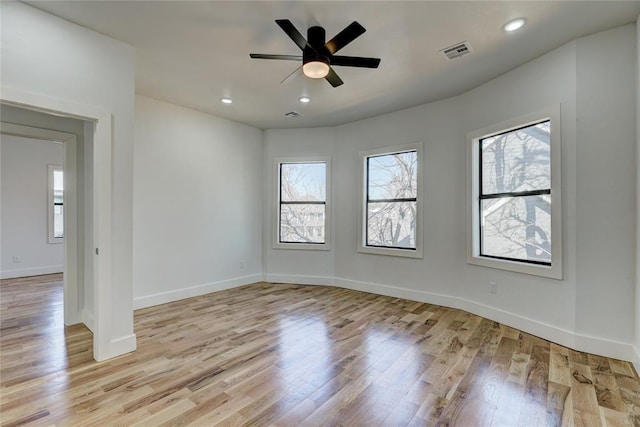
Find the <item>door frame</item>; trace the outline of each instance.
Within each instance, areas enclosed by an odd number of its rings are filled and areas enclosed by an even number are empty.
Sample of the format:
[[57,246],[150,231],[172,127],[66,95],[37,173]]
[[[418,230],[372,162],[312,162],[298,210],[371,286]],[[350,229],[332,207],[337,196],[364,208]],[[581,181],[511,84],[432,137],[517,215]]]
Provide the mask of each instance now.
[[78,220],[77,167],[77,138],[76,134],[57,131],[30,126],[11,123],[2,121],[0,133],[22,137],[62,143],[64,151],[63,172],[65,177],[64,200],[65,207],[64,214],[64,242],[63,291],[64,297],[63,301],[64,321],[65,325],[70,325],[82,322],[81,308],[79,303],[78,268]]
[[113,119],[111,112],[99,106],[87,105],[24,91],[13,87],[2,86],[0,93],[0,103],[50,114],[94,122],[93,145],[93,231],[91,240],[93,256],[94,318],[94,330],[93,349],[94,359],[100,361],[108,359],[121,353],[117,347],[117,343],[112,340],[111,321],[114,312],[112,298],[112,154],[113,147],[112,138]]

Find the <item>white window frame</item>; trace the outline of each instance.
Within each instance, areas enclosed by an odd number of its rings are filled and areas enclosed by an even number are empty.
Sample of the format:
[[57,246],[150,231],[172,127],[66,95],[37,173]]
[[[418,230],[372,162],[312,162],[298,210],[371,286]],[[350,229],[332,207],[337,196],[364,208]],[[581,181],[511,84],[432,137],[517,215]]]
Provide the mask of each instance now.
[[[563,249],[562,240],[562,230],[561,137],[562,129],[561,124],[560,105],[555,105],[536,112],[515,118],[467,133],[467,169],[468,173],[467,198],[468,202],[467,261],[470,264],[527,274],[556,279],[563,279],[562,258]],[[538,123],[549,119],[551,123],[550,147],[551,179],[551,230],[552,242],[551,265],[535,264],[531,263],[485,257],[480,255],[480,207],[479,203],[480,185],[480,169],[479,160],[481,139]]]
[[[359,152],[359,173],[361,182],[360,189],[358,223],[358,244],[357,251],[361,253],[414,258],[423,258],[423,175],[424,163],[423,152],[424,150],[422,141],[398,146],[390,146]],[[416,249],[389,248],[385,248],[366,245],[367,209],[367,159],[370,157],[407,152],[416,150],[418,164],[417,168],[416,225]]]
[[64,237],[54,237],[54,176],[54,171],[64,171],[63,166],[50,164],[51,165],[47,165],[48,171],[48,208],[47,212],[48,224],[48,243],[51,244],[64,243]]
[[[274,158],[274,193],[273,214],[274,222],[272,247],[275,249],[304,250],[331,250],[331,236],[332,232],[331,225],[331,157],[327,156],[313,156],[311,157],[280,157]],[[289,163],[323,163],[326,165],[325,188],[325,218],[324,243],[302,243],[280,242],[280,191],[281,187],[280,178],[280,165]]]

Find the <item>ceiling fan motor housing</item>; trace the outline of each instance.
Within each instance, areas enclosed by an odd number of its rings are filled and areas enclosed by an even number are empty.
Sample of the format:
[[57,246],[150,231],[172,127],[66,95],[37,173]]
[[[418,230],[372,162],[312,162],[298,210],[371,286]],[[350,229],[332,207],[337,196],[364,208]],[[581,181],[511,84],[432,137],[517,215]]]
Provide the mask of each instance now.
[[329,65],[330,61],[330,55],[325,46],[326,33],[324,28],[319,26],[311,26],[307,32],[307,41],[308,43],[303,52],[303,64],[310,62],[321,62]]
[[374,58],[350,56],[341,56],[335,55],[338,51],[364,33],[366,29],[356,21],[354,21],[333,37],[330,41],[326,42],[326,34],[324,28],[319,26],[313,26],[307,29],[307,40],[303,37],[289,19],[276,19],[276,23],[302,51],[302,55],[282,55],[249,53],[251,58],[260,59],[290,60],[297,61],[302,60],[302,71],[309,78],[325,78],[334,88],[343,84],[343,82],[333,69],[332,65],[351,67],[372,68],[377,68],[380,62],[380,58]]

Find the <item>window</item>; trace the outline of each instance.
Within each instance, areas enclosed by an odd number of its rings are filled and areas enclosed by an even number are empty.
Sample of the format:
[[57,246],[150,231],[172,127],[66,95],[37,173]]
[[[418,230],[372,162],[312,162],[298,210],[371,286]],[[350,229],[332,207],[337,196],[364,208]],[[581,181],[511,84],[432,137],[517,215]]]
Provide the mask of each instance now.
[[63,241],[64,237],[64,197],[63,170],[61,166],[55,165],[48,165],[48,226],[49,234],[48,239],[49,243],[59,243]]
[[414,144],[409,146],[394,147],[360,153],[363,180],[362,191],[361,221],[359,241],[359,252],[422,258],[421,231],[421,208],[422,144]]
[[329,249],[329,214],[330,162],[328,158],[303,159],[305,160],[276,159],[277,193],[276,232],[275,230],[274,248],[303,249]]
[[469,263],[555,278],[561,278],[560,186],[560,134],[559,107],[534,115],[470,134],[472,182],[471,213]]

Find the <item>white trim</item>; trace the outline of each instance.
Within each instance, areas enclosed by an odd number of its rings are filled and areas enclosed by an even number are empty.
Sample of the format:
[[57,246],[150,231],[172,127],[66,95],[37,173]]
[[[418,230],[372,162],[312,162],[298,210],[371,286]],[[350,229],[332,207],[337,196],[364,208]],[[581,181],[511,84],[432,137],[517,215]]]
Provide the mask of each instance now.
[[[64,243],[64,260],[63,293],[64,303],[63,308],[65,325],[81,323],[80,306],[78,299],[79,292],[78,277],[78,223],[77,219],[78,211],[77,176],[77,134],[69,133],[5,122],[1,122],[1,133],[37,139],[62,142],[64,149],[64,163],[63,168],[65,179],[65,205],[64,226],[66,239],[62,239]],[[50,207],[52,201],[48,201]]]
[[112,336],[111,321],[114,311],[112,295],[112,189],[111,181],[112,147],[112,116],[108,114],[100,119],[95,125],[94,133],[93,170],[94,175],[93,214],[94,270],[93,268],[94,281],[97,285],[94,289],[94,303],[95,329],[100,332],[94,339],[94,357],[98,362],[117,355],[111,347]]
[[[112,164],[112,113],[102,108],[29,92],[13,87],[2,85],[0,89],[0,102],[11,105],[56,115],[60,115],[94,122],[94,177],[93,184],[94,208],[93,247],[100,247],[100,256],[93,256],[94,272],[94,302],[95,318],[93,348],[94,359],[100,361],[117,356],[122,349],[131,347],[130,343],[123,347],[116,343],[112,338],[111,321],[115,311],[112,298],[112,232],[111,228],[112,214],[111,194]],[[135,334],[132,339],[135,343]]]
[[[414,142],[416,143],[394,146],[388,146],[359,152],[359,160],[360,194],[358,198],[358,209],[357,252],[362,253],[413,258],[423,258],[423,242],[424,238],[423,225],[423,219],[424,215],[423,206],[424,192],[423,171],[425,163],[424,156],[424,142]],[[365,164],[367,158],[372,156],[407,152],[409,151],[416,151],[418,164],[417,177],[417,193],[416,237],[416,246],[415,250],[406,249],[386,248],[375,247],[366,245],[366,221],[367,173]]]
[[[561,106],[558,104],[541,110],[537,112],[515,118],[474,131],[467,134],[467,242],[467,262],[470,264],[557,279],[562,279],[562,255],[563,251],[562,238],[562,217],[561,146]],[[478,142],[481,138],[497,134],[538,122],[548,118],[551,122],[551,194],[552,198],[551,213],[552,257],[551,266],[533,264],[529,263],[503,260],[480,256],[479,240],[477,237],[479,232],[480,214],[478,209],[479,185],[478,181],[479,171],[478,159],[479,151],[479,146]]]
[[20,89],[3,85],[0,88],[0,101],[5,104],[38,111],[49,114],[59,115],[85,120],[98,120],[107,114],[107,111],[100,107],[84,104],[80,104],[72,101],[55,98],[48,96],[24,91]]
[[336,279],[336,285],[349,289],[423,302],[460,309],[521,330],[567,346],[573,346],[573,339],[574,335],[571,331],[560,328],[506,311],[475,302],[464,298],[387,285],[364,282],[346,279]]
[[134,299],[134,308],[139,309],[223,290],[260,282],[295,284],[317,286],[330,286],[421,302],[459,309],[503,324],[570,348],[614,358],[631,361],[640,372],[640,351],[631,344],[578,334],[566,329],[532,319],[510,312],[475,302],[464,298],[394,286],[335,277],[287,274],[266,274],[264,277],[253,275],[142,297]]
[[89,330],[93,333],[94,333],[94,328],[95,320],[94,315],[90,311],[86,310],[83,309],[81,315],[82,313],[82,321]]
[[335,278],[336,286],[349,289],[440,305],[460,309],[506,325],[567,347],[577,350],[633,362],[637,370],[640,365],[640,351],[631,344],[608,340],[607,339],[577,334],[565,329],[516,314],[458,297],[380,284],[371,283],[339,278]]
[[122,355],[133,352],[137,349],[136,336],[135,334],[130,334],[125,336],[120,337],[110,340],[108,347],[109,353],[105,355],[105,359],[108,359]]
[[[330,156],[311,156],[307,157],[278,157],[274,158],[273,181],[274,181],[273,198],[273,218],[274,218],[272,246],[273,249],[302,250],[331,250],[331,236],[332,232],[331,219],[331,177],[332,173]],[[315,243],[311,244],[301,243],[284,243],[279,241],[280,229],[280,165],[284,163],[323,163],[326,165],[325,188],[325,239],[324,243]]]
[[335,278],[326,276],[299,275],[281,274],[266,274],[264,280],[264,281],[272,283],[300,284],[303,285],[324,285],[335,286]]
[[134,298],[133,303],[134,310],[145,308],[193,297],[199,296],[218,291],[242,286],[262,281],[262,276],[257,274],[210,283],[203,284],[181,289],[164,292]]
[[587,335],[579,334],[575,334],[575,340],[576,342],[574,348],[580,351],[595,354],[601,355],[616,359],[629,361],[637,365],[637,360],[635,360],[637,356],[633,345],[625,343]]
[[5,279],[25,277],[42,275],[49,274],[61,273],[65,270],[63,265],[53,265],[49,266],[38,267],[23,269],[17,269],[0,271],[0,279]]
[[636,371],[636,372],[640,377],[640,349],[636,346],[632,346],[634,354],[634,358],[632,359],[632,363],[634,364]]

